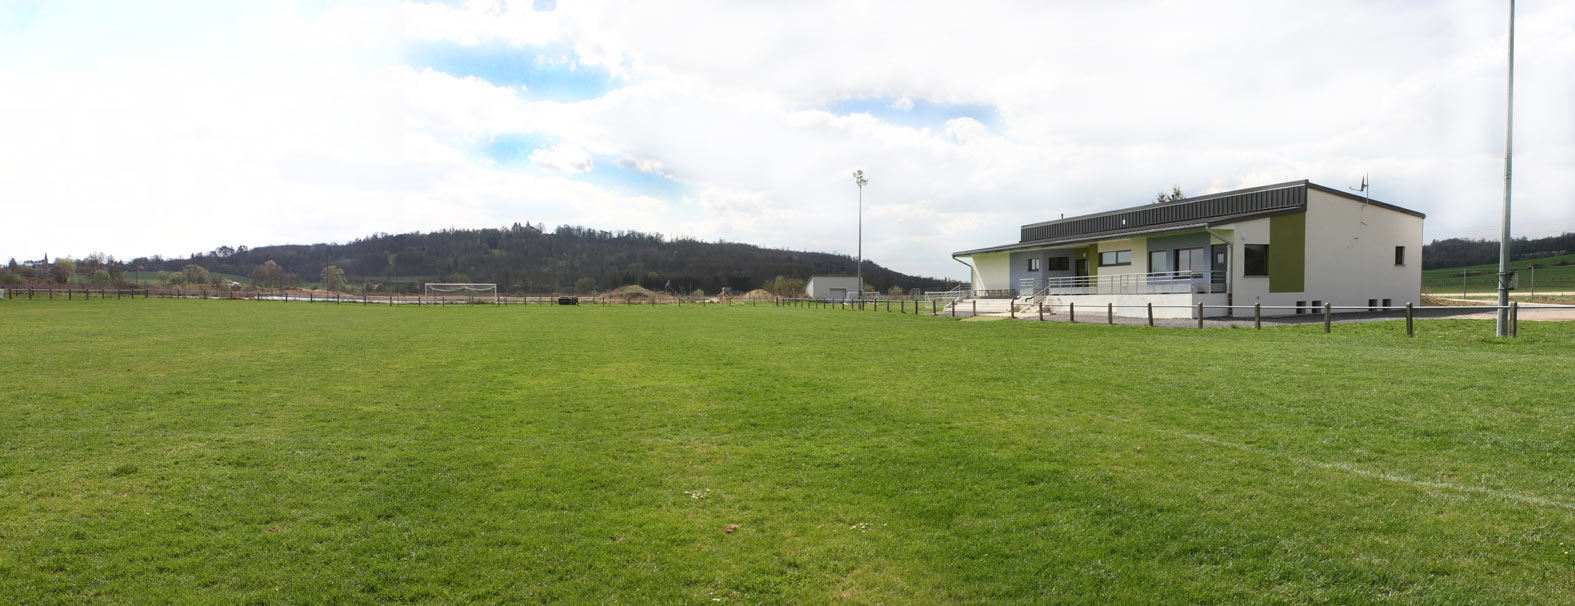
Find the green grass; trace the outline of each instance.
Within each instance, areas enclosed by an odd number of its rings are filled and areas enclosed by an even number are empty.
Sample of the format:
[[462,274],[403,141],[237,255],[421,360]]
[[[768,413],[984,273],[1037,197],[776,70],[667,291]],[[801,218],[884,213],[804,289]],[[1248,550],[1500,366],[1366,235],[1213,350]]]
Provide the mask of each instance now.
[[[1470,292],[1486,292],[1495,291],[1497,287],[1496,275],[1498,270],[1497,263],[1464,267],[1426,269],[1422,273],[1422,292],[1440,294],[1461,293],[1463,285]],[[1575,253],[1556,256],[1510,262],[1510,268],[1519,272],[1519,292],[1529,292],[1533,286],[1530,266],[1534,263],[1544,266],[1535,270],[1535,288],[1540,291],[1575,291]],[[1463,284],[1461,275],[1462,271],[1474,272],[1466,276]],[[1554,265],[1564,260],[1571,265]]]
[[1425,320],[1408,340],[1397,323],[1246,329],[1199,330],[1003,322],[969,323],[907,315],[740,306],[429,308],[228,301],[0,301],[0,602],[9,603],[876,603],[1562,603],[1575,594],[1575,325],[1522,322],[1518,341],[1491,339],[1491,322]]

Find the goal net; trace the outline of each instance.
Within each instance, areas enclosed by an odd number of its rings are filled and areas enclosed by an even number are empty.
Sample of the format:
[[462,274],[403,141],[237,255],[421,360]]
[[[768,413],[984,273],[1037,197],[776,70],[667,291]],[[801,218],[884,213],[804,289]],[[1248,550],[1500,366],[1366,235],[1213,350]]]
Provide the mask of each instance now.
[[489,302],[495,305],[499,304],[497,285],[492,283],[425,283],[421,304],[475,303],[480,302]]

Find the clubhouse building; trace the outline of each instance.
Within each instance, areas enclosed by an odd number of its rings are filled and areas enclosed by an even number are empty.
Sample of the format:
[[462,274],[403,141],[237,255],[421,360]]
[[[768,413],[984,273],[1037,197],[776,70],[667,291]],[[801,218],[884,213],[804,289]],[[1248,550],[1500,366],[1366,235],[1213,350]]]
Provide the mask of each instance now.
[[[1152,302],[1155,317],[1194,318],[1198,302],[1205,304],[1205,316],[1232,315],[1224,306],[1284,306],[1288,309],[1263,309],[1264,315],[1320,312],[1324,304],[1368,308],[1420,303],[1422,213],[1302,180],[1024,225],[1016,243],[956,252],[952,256],[972,269],[972,297],[981,310],[1008,304],[1022,309],[1039,304],[1101,308],[1113,302],[1118,316],[1142,316]],[[1251,315],[1251,309],[1234,311],[1234,315]]]

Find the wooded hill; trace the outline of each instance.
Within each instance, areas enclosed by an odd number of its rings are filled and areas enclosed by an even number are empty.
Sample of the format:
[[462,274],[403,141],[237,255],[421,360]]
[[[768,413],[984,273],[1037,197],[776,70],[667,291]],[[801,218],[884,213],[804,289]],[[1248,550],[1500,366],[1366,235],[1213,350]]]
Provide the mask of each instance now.
[[[128,269],[177,272],[190,263],[214,272],[251,276],[270,260],[279,267],[270,278],[286,285],[316,282],[325,266],[338,266],[351,286],[378,291],[410,291],[427,281],[497,283],[501,291],[528,293],[603,291],[635,283],[653,290],[689,293],[697,289],[713,295],[728,286],[738,293],[760,288],[781,287],[779,275],[789,284],[823,274],[854,275],[855,259],[845,255],[764,248],[743,243],[710,242],[631,231],[605,231],[576,226],[561,226],[552,231],[519,223],[507,228],[470,230],[451,229],[427,233],[379,234],[348,243],[221,248],[185,259],[139,258],[128,263]],[[948,284],[948,280],[907,275],[864,261],[865,282],[882,293],[894,287],[936,289]]]
[[[1493,264],[1498,262],[1500,245],[1498,240],[1453,238],[1442,240],[1436,240],[1423,246],[1422,259],[1424,269],[1446,268]],[[1575,251],[1575,233],[1566,232],[1560,235],[1534,239],[1516,238],[1511,241],[1511,261],[1526,260],[1560,255]]]

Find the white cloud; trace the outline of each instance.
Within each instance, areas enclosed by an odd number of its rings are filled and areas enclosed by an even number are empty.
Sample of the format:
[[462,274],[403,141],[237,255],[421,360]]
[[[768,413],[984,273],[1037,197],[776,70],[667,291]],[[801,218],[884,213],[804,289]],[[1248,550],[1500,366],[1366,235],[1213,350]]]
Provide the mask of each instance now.
[[[1502,175],[1504,22],[1501,7],[1457,0],[1431,4],[1125,3],[659,4],[586,0],[537,11],[517,3],[344,5],[325,12],[202,18],[170,30],[171,15],[110,15],[116,22],[93,25],[94,10],[77,11],[0,43],[0,90],[27,92],[0,97],[0,190],[19,224],[49,225],[61,208],[84,220],[7,236],[1,255],[187,253],[223,245],[342,240],[370,233],[547,221],[854,253],[858,192],[847,173],[864,169],[864,256],[911,273],[962,275],[948,252],[1010,241],[1021,223],[1145,202],[1174,183],[1192,194],[1305,178],[1340,188],[1371,172],[1374,197],[1428,212],[1427,236],[1495,236]],[[1541,235],[1575,228],[1575,113],[1575,5],[1523,2],[1517,30],[1516,234]],[[529,89],[399,65],[399,46],[410,40],[512,44],[544,67],[597,67],[612,73],[617,88],[602,97],[574,102],[539,101]],[[814,109],[849,99],[891,99],[889,110],[918,116],[916,101],[993,106],[999,117],[956,117],[917,127]],[[593,178],[613,166],[673,179],[680,193],[631,194]],[[532,141],[526,168],[496,161],[477,150],[504,136]],[[113,38],[122,31],[156,31],[158,36]]]
[[593,167],[591,155],[585,150],[575,145],[569,144],[560,144],[549,149],[545,148],[534,150],[529,157],[530,161],[551,172],[559,174],[572,174],[590,171]]

